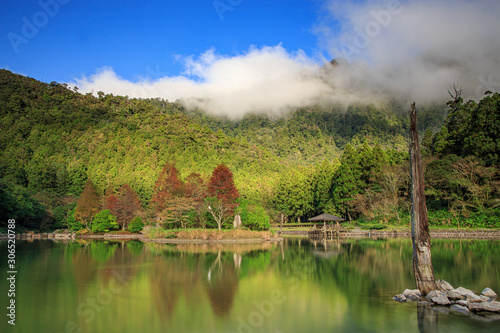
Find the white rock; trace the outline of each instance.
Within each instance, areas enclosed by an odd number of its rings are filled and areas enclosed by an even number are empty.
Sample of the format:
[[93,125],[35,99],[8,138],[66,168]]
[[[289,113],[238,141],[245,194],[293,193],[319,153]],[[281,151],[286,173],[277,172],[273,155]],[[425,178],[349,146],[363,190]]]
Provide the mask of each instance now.
[[426,295],[426,298],[430,299],[431,298],[440,296],[445,295],[443,292],[436,290],[434,290],[430,292]]
[[434,303],[440,305],[450,305],[451,303],[447,297],[443,292],[435,290],[436,291],[432,291],[426,295],[426,298],[430,300]]
[[457,303],[456,304],[461,306],[468,307],[469,302],[465,300],[459,300],[455,302]]
[[467,294],[466,299],[469,303],[479,303],[484,302],[479,296],[475,295],[468,295]]
[[461,287],[451,290],[453,291],[460,294],[465,297],[472,295],[476,296],[476,294],[472,291],[468,289]]
[[451,311],[453,311],[461,313],[466,315],[470,315],[470,311],[467,307],[460,305],[456,304],[451,307]]
[[488,297],[492,299],[496,299],[498,295],[491,289],[489,288],[485,288],[481,293],[481,295]]
[[436,283],[439,288],[444,291],[447,290],[452,290],[454,289],[447,281],[440,279],[442,280],[436,280]]
[[479,297],[483,302],[488,302],[492,300],[491,298],[481,295],[477,297]]
[[392,298],[395,300],[399,302],[405,302],[407,301],[406,296],[402,294],[399,294],[394,297]]
[[472,303],[469,304],[469,310],[474,311],[485,311],[496,312],[500,312],[500,302],[494,301],[490,302]]
[[407,296],[410,295],[415,295],[420,297],[422,296],[421,292],[417,289],[409,290],[411,289],[405,289],[405,292],[404,290],[403,295]]
[[453,291],[454,290],[445,290],[444,293],[449,299],[454,300],[458,300],[462,299],[462,295],[458,293]]

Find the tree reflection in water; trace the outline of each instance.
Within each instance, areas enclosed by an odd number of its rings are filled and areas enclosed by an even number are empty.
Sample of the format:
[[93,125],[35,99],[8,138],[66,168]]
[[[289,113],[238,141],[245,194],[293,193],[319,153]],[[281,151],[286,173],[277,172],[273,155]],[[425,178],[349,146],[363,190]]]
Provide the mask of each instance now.
[[213,313],[222,319],[229,316],[233,307],[235,296],[237,292],[240,278],[240,269],[245,255],[257,251],[265,251],[270,249],[274,246],[268,242],[259,244],[230,244],[226,245],[218,244],[204,244],[200,245],[188,244],[183,244],[173,247],[160,244],[146,244],[151,252],[156,254],[150,277],[151,293],[154,299],[158,313],[165,320],[171,317],[182,294],[189,303],[190,299],[194,300],[192,307],[200,306],[199,301],[203,292],[207,295]]
[[438,313],[434,310],[430,304],[418,303],[417,308],[418,327],[420,333],[432,333],[439,332],[438,327]]

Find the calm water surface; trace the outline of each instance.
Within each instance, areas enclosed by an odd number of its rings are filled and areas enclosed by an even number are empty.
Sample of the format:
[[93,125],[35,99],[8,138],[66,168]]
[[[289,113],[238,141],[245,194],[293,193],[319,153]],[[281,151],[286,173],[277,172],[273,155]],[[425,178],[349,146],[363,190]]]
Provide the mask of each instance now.
[[[126,242],[79,241],[66,243],[49,241],[17,241],[16,327],[8,325],[6,314],[8,284],[6,278],[7,243],[1,242],[0,300],[4,312],[0,332],[283,332],[500,332],[500,321],[488,322],[488,318],[472,318],[417,306],[413,303],[400,304],[392,300],[393,296],[414,285],[411,269],[411,240],[348,240],[313,243],[305,239],[291,238],[280,244],[212,246],[144,244],[136,241]],[[445,279],[456,287],[463,286],[479,292],[486,286],[500,292],[500,242],[472,240],[433,240],[432,251],[436,277]]]

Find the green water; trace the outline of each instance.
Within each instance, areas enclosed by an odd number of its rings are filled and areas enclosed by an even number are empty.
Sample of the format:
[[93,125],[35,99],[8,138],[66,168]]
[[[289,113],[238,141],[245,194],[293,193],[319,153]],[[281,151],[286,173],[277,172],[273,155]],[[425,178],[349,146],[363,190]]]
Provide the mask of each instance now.
[[[16,258],[16,326],[7,325],[8,288],[7,273],[7,242],[0,242],[0,281],[2,317],[0,332],[283,332],[500,332],[500,321],[492,322],[417,307],[415,303],[400,304],[391,299],[394,295],[414,286],[411,270],[411,240],[345,240],[341,242],[313,243],[305,239],[293,238],[280,244],[213,246],[143,244],[139,242],[89,242],[17,241]],[[500,292],[500,242],[472,240],[433,240],[432,251],[436,277],[445,279],[456,287],[463,286],[479,292],[486,286]]]

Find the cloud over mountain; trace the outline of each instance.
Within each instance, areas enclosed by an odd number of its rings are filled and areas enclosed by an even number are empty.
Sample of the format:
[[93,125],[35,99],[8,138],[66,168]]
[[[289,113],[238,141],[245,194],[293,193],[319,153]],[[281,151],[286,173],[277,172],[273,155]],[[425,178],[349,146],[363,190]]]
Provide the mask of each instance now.
[[[498,41],[500,2],[492,0],[479,0],[475,1],[453,0],[388,1],[372,0],[346,2],[329,0],[325,2],[322,13],[312,30],[318,37],[319,45],[328,56],[313,59],[301,51],[289,52],[281,45],[259,48],[251,47],[246,53],[230,56],[217,54],[215,50],[210,50],[197,57],[182,57],[185,70],[182,76],[164,77],[155,80],[146,78],[133,82],[123,79],[110,68],[103,68],[94,75],[77,79],[71,84],[79,86],[83,92],[96,91],[146,98],[160,97],[183,102],[188,107],[198,107],[217,114],[224,114],[236,118],[250,112],[282,112],[288,109],[324,102],[352,103],[378,101],[388,97],[394,97],[406,101],[415,101],[419,104],[446,100],[448,87],[453,84],[463,87],[465,97],[479,99],[486,90],[496,91],[500,90],[500,45]],[[328,65],[327,57],[341,59],[336,67]]]

